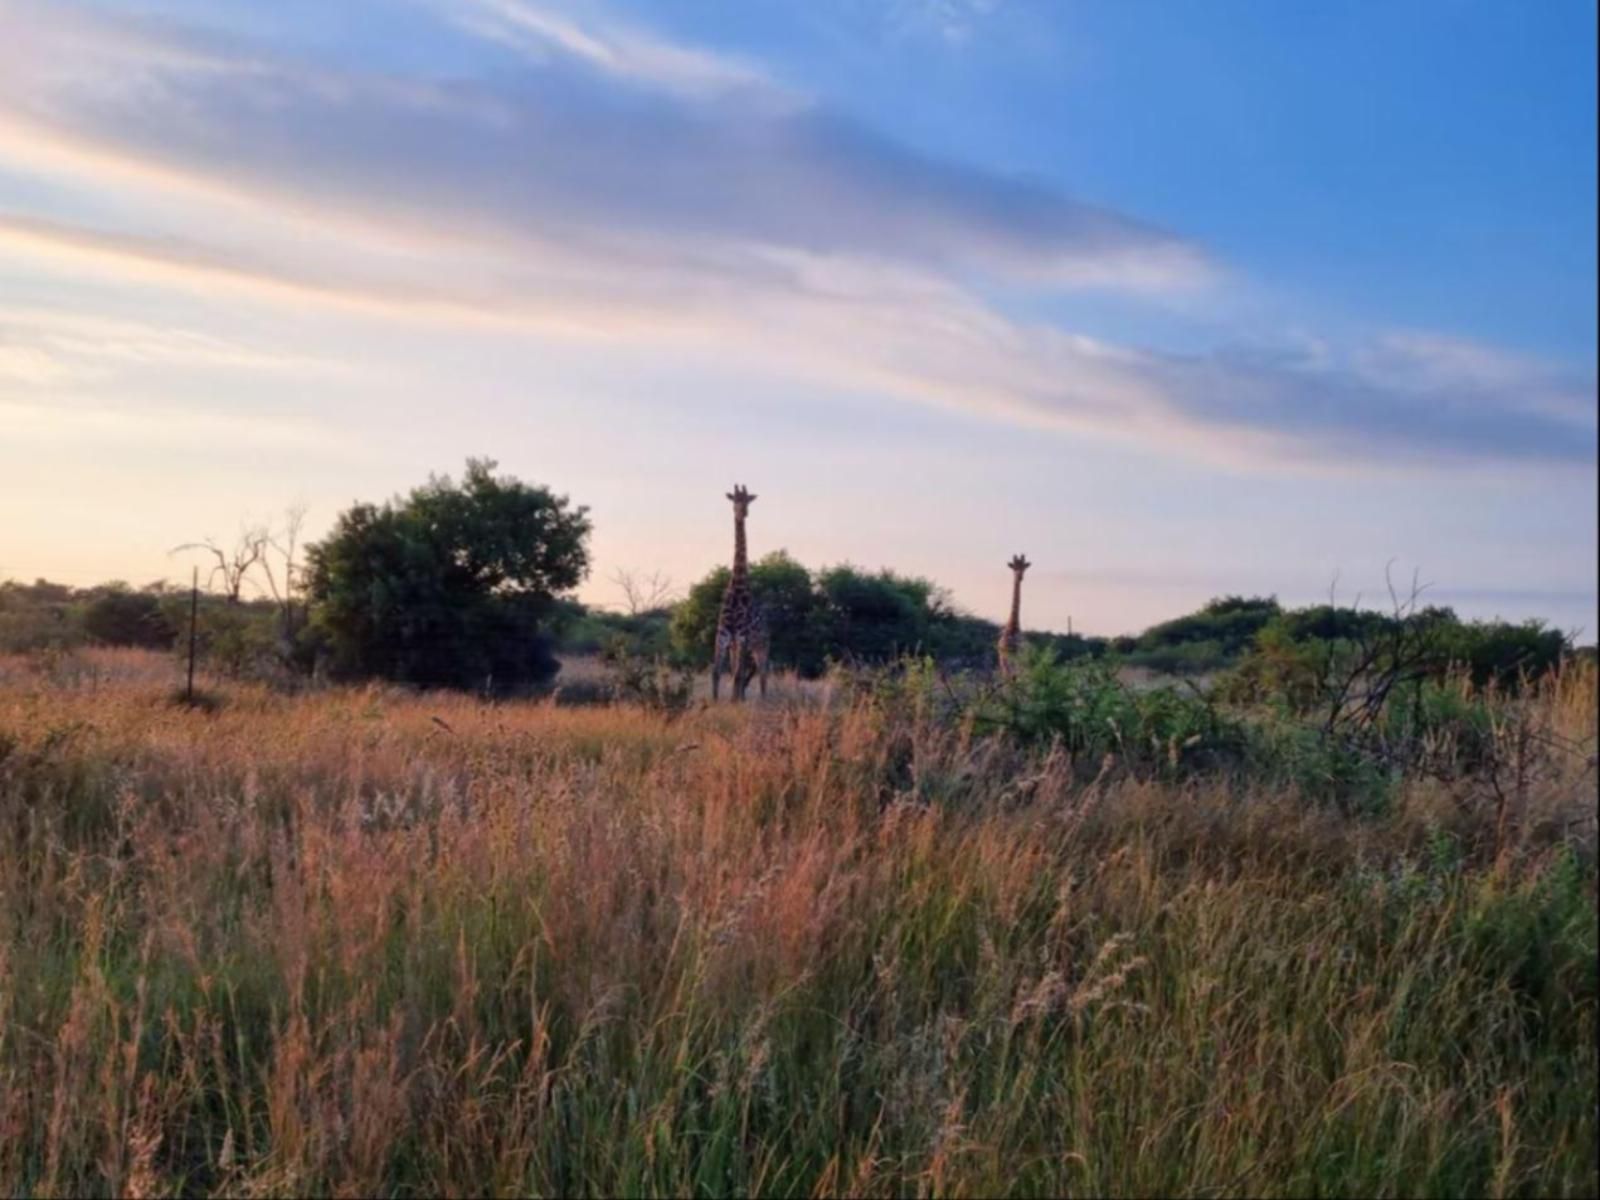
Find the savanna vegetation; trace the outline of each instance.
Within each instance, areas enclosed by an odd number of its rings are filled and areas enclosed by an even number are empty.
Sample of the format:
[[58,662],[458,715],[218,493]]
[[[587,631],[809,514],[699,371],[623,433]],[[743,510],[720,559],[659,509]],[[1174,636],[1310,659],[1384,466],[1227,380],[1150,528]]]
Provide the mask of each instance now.
[[1595,671],[1576,662],[1512,696],[1458,680],[1424,684],[1417,716],[1391,696],[1377,730],[1330,733],[1273,704],[1222,710],[1184,690],[1128,690],[1100,665],[1033,659],[1015,684],[958,691],[925,666],[835,675],[806,701],[744,710],[508,702],[370,686],[287,694],[257,682],[216,682],[206,711],[170,702],[170,663],[148,650],[0,659],[0,1189],[12,1195],[568,1194],[1593,1195],[1596,1181]]
[[[715,572],[669,605],[660,586],[629,588],[626,614],[585,609],[566,594],[587,567],[585,510],[477,464],[381,506],[356,506],[312,548],[267,529],[222,548],[194,630],[202,664],[198,698],[174,691],[192,603],[187,589],[0,584],[0,1191],[13,1195],[995,1195],[1593,1195],[1598,1186],[1596,781],[1599,684],[1594,660],[1542,626],[1467,623],[1410,595],[1383,612],[1230,597],[1127,641],[1035,636],[1009,679],[987,669],[993,632],[925,580],[769,556],[753,569],[759,597],[781,616],[782,681],[766,705],[706,707],[693,692],[722,586]],[[1140,654],[1177,649],[1164,679],[1129,678]],[[601,667],[589,685],[549,667],[574,651]]]

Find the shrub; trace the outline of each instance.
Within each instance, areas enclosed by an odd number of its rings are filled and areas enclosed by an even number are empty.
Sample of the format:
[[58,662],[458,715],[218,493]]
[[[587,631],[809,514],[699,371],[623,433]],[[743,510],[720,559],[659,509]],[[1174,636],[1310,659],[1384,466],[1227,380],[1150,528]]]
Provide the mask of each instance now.
[[[1229,596],[1211,600],[1197,612],[1152,626],[1124,649],[1131,656],[1142,654],[1150,655],[1193,644],[1207,646],[1207,650],[1202,653],[1209,663],[1217,665],[1245,651],[1262,628],[1282,615],[1283,611],[1275,597],[1245,597]],[[1180,657],[1177,662],[1189,664]]]
[[1223,765],[1237,760],[1244,746],[1243,729],[1200,694],[1167,687],[1138,691],[1119,680],[1115,662],[1095,659],[1062,664],[1049,649],[1028,649],[1016,676],[980,696],[972,710],[976,730],[1000,732],[1025,744],[1055,743],[1089,766],[1098,767],[1108,756],[1134,773],[1167,775]]
[[675,715],[687,710],[693,698],[694,677],[692,671],[674,667],[663,657],[642,653],[624,637],[616,637],[604,650],[602,656],[612,673],[614,694],[617,699],[638,704],[649,710]]
[[82,620],[84,632],[93,640],[112,646],[133,646],[158,649],[171,647],[177,632],[163,609],[161,597],[148,591],[136,592],[114,586],[102,591],[91,600],[84,610]]
[[1515,624],[1501,621],[1460,624],[1447,633],[1444,649],[1451,663],[1465,669],[1476,687],[1492,686],[1511,693],[1519,690],[1525,680],[1536,679],[1554,670],[1571,650],[1569,639],[1558,630],[1547,628],[1542,621],[1531,620]]

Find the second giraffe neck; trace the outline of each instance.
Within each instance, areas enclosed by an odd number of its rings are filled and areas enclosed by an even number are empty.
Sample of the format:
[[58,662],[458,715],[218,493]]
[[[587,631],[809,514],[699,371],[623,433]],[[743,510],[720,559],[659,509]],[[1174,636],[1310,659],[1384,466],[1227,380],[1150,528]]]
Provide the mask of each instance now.
[[1017,575],[1014,579],[1013,597],[1010,615],[1007,626],[1008,630],[1014,631],[1020,629],[1020,597],[1022,582],[1021,576]]

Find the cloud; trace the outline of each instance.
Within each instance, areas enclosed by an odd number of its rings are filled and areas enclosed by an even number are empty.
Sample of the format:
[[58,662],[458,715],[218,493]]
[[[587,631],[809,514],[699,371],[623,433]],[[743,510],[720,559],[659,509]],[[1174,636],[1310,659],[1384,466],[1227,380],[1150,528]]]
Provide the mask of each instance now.
[[[1468,342],[1399,331],[1344,355],[1325,348],[1180,355],[1120,346],[1004,316],[961,282],[976,275],[991,287],[1111,287],[1160,294],[1217,280],[1206,255],[1183,239],[1036,185],[925,157],[815,105],[755,105],[704,82],[689,86],[680,59],[609,27],[559,23],[544,6],[477,0],[462,10],[510,21],[584,70],[530,70],[497,82],[398,76],[311,62],[166,27],[28,7],[23,35],[0,46],[0,151],[94,183],[140,188],[188,213],[183,235],[0,212],[0,244],[50,260],[297,306],[308,301],[413,320],[502,324],[579,337],[693,340],[713,357],[742,355],[835,385],[867,387],[1015,421],[1080,430],[1231,458],[1329,464],[1470,461],[1593,462],[1593,386]],[[219,198],[241,224],[227,236],[193,214]],[[295,245],[295,228],[318,238],[314,250]],[[12,371],[40,370],[25,354]]]
[[[279,371],[335,370],[337,366],[303,355],[266,351],[195,331],[139,321],[116,320],[38,307],[0,305],[0,382],[45,388],[107,379],[128,368],[195,367]],[[0,245],[6,241],[8,225],[0,218]]]
[[[1596,458],[1593,386],[1561,381],[1531,363],[1512,370],[1513,361],[1483,347],[1473,347],[1459,340],[1418,339],[1410,335],[1386,335],[1343,356],[1262,355],[1237,351],[1201,356],[1152,355],[1140,369],[1197,426],[1242,437],[1269,437],[1288,457],[1384,462],[1471,460],[1590,463]],[[1472,358],[1495,367],[1468,366]]]
[[732,91],[779,92],[772,80],[755,66],[730,57],[676,44],[615,20],[597,20],[592,4],[579,15],[561,7],[527,0],[431,0],[441,15],[462,27],[543,62],[553,55],[567,55],[590,67],[630,81],[699,97]]
[[907,33],[932,32],[951,46],[959,46],[969,41],[980,24],[994,14],[1000,6],[1000,0],[892,0],[885,8],[885,17],[892,29]]
[[345,458],[357,450],[356,443],[320,423],[240,413],[145,403],[122,406],[99,404],[27,403],[0,398],[0,424],[15,443],[29,442],[80,445],[87,441],[103,442],[120,448],[135,446],[215,450],[219,447],[282,448],[302,453],[337,454]]
[[13,136],[132,159],[146,170],[223,178],[234,188],[347,211],[411,228],[506,240],[601,236],[751,243],[812,253],[860,256],[923,267],[972,268],[1039,282],[1143,289],[1193,286],[1208,277],[1204,256],[1181,238],[1035,185],[928,158],[812,105],[785,111],[640,93],[560,72],[531,71],[503,82],[441,82],[327,68],[156,28],[99,25],[31,9],[21,38],[0,49],[0,114]]

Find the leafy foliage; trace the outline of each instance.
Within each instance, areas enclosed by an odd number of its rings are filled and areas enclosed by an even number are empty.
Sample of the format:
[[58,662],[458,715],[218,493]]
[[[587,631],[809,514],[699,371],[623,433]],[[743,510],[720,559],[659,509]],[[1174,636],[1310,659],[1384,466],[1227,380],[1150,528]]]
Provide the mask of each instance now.
[[574,587],[587,573],[588,512],[543,488],[493,474],[494,462],[470,459],[460,485],[442,476],[385,505],[358,504],[341,515],[330,537],[306,550],[313,629],[328,654],[333,674],[345,677],[375,677],[419,685],[511,689],[548,678],[559,668],[542,633],[556,594]]
[[972,708],[977,730],[1003,733],[1025,745],[1056,744],[1090,770],[1099,770],[1109,760],[1137,773],[1165,776],[1237,762],[1245,749],[1245,731],[1236,719],[1226,716],[1203,695],[1170,686],[1138,690],[1119,680],[1115,665],[1103,659],[1063,664],[1048,647],[1026,652],[1015,677],[980,695]]
[[177,631],[164,612],[160,595],[147,590],[137,592],[113,586],[107,588],[89,602],[83,613],[82,621],[84,632],[93,640],[107,645],[164,648],[172,645]]
[[1206,672],[1224,667],[1248,649],[1259,631],[1284,613],[1276,598],[1228,596],[1211,600],[1198,611],[1154,626],[1117,647],[1131,664],[1177,674]]
[[[991,659],[998,628],[992,623],[957,612],[942,589],[929,580],[887,570],[869,571],[847,564],[826,568],[814,574],[780,549],[751,566],[750,577],[755,600],[767,610],[772,631],[774,663],[810,678],[820,676],[830,659],[864,664],[889,663],[905,653],[928,652],[942,661]],[[674,610],[671,627],[672,649],[683,661],[695,665],[708,664],[729,569],[719,566],[690,588],[688,595]]]
[[[781,549],[767,555],[750,567],[751,590],[756,603],[767,611],[772,637],[772,655],[774,664],[794,670],[807,677],[816,677],[826,666],[827,635],[819,598],[814,590],[810,572]],[[722,565],[691,586],[686,597],[673,611],[670,633],[672,649],[682,661],[699,667],[710,663],[722,601],[732,572]]]

